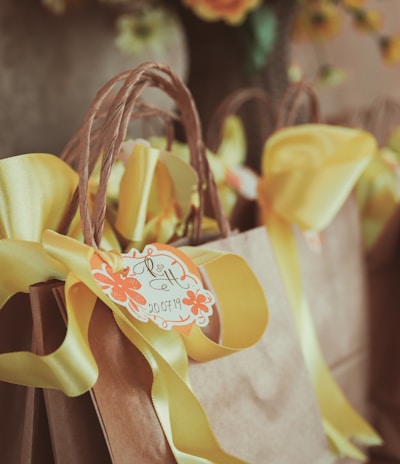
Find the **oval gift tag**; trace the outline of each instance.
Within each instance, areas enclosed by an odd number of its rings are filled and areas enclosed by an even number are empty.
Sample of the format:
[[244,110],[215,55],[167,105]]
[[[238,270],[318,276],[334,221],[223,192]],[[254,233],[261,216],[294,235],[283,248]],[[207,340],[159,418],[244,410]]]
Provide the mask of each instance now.
[[137,319],[143,322],[152,321],[164,330],[175,330],[189,336],[194,323],[201,327],[208,325],[215,299],[211,292],[204,289],[200,275],[194,263],[182,252],[177,249],[164,244],[155,243],[146,246],[142,253],[133,248],[127,253],[122,255],[123,269],[119,272],[114,272],[109,264],[104,261],[96,252],[91,260],[91,271],[96,282],[105,294],[114,302],[124,307]]

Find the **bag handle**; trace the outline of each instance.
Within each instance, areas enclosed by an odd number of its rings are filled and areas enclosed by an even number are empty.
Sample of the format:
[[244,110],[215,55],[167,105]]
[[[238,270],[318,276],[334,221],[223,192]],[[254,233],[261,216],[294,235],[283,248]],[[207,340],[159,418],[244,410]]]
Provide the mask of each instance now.
[[371,106],[359,117],[362,128],[375,136],[378,142],[379,146],[384,146],[391,131],[400,125],[400,102],[392,99],[380,99]]
[[[140,119],[150,119],[158,117],[163,121],[166,128],[166,140],[167,138],[166,150],[170,150],[175,137],[175,130],[174,123],[180,120],[179,116],[176,113],[159,108],[154,105],[142,100],[139,100],[136,105],[136,111],[131,114],[130,120],[132,121]],[[72,166],[76,165],[79,160],[77,157],[77,147],[80,131],[79,129],[70,140],[64,149],[60,156],[60,158],[68,164]],[[107,117],[107,110],[102,110],[96,116],[96,124]],[[93,128],[91,137],[92,143],[98,138],[101,127]],[[91,164],[92,169],[95,168]],[[95,161],[98,159],[95,156]],[[91,169],[88,170],[91,174]]]
[[[71,207],[71,214],[79,201],[84,242],[98,249],[102,236],[106,210],[106,191],[111,169],[120,150],[136,105],[139,97],[147,87],[158,88],[171,97],[177,105],[189,148],[190,154],[190,163],[198,175],[199,208],[193,218],[192,240],[196,242],[200,239],[201,223],[204,214],[205,194],[209,196],[214,215],[223,236],[229,235],[229,224],[223,212],[216,185],[206,157],[205,146],[203,141],[200,121],[194,101],[189,90],[181,80],[168,66],[152,62],[144,63],[133,70],[122,72],[106,83],[96,96],[86,115],[82,126],[63,152],[63,159],[70,160],[79,157],[79,186]],[[102,151],[103,151],[99,188],[95,196],[93,212],[89,212],[87,192],[89,177]],[[112,102],[105,115],[101,105],[111,97]],[[154,110],[148,105],[145,112],[154,114]],[[111,95],[116,86],[120,87],[115,96]],[[99,126],[100,114],[103,121]],[[71,151],[76,151],[75,156]]]
[[309,121],[315,123],[321,123],[320,106],[318,97],[315,91],[311,85],[301,80],[300,82],[290,85],[283,96],[279,106],[278,111],[275,130],[277,130],[294,125],[296,117],[298,116],[302,107],[301,101],[304,96],[308,97],[309,111]]
[[271,97],[263,89],[255,87],[249,87],[247,88],[241,88],[228,95],[218,106],[211,117],[207,132],[207,145],[212,152],[216,152],[222,141],[224,124],[227,118],[231,115],[237,114],[242,106],[246,103],[253,100],[259,102],[264,105],[272,124],[270,125],[273,127],[277,117],[275,108]]

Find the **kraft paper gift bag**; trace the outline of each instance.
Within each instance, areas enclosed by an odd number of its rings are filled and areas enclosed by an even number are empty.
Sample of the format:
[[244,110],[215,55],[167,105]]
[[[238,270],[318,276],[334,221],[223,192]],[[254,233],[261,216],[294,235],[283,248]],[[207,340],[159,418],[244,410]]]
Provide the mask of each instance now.
[[[243,453],[251,463],[331,463],[336,462],[328,448],[315,398],[301,352],[299,341],[289,303],[272,250],[270,241],[264,227],[259,227],[249,231],[232,235],[226,238],[208,243],[200,247],[227,251],[239,254],[250,263],[268,297],[270,317],[269,326],[264,336],[257,345],[234,356],[203,364],[191,363],[190,374],[194,390],[204,405],[216,433],[222,444],[237,454]],[[250,446],[253,438],[258,446]]]
[[[225,449],[248,462],[260,463],[303,462],[329,463],[333,460],[324,438],[319,415],[303,360],[289,307],[264,228],[259,228],[248,233],[234,235],[223,240],[202,245],[206,249],[226,250],[241,255],[251,266],[259,280],[265,283],[263,287],[265,294],[273,295],[269,302],[271,325],[260,342],[254,347],[231,356],[208,362],[191,362],[189,366],[189,376],[195,393],[205,408],[217,437]],[[89,334],[91,345],[99,365],[99,377],[92,390],[103,425],[116,462],[175,462],[166,444],[159,425],[155,419],[150,399],[151,373],[143,358],[122,333],[116,332],[112,316],[101,304],[95,309]],[[121,413],[121,407],[130,408],[135,402],[135,415],[127,428]],[[212,273],[206,271],[206,275],[212,280]],[[130,439],[131,446],[123,446]],[[235,292],[233,298],[239,299]]]
[[[310,244],[303,235],[297,231],[296,237],[304,289],[307,295],[318,339],[327,364],[338,384],[355,410],[364,418],[372,423],[369,399],[369,387],[370,331],[371,323],[368,308],[368,297],[365,264],[359,215],[355,199],[353,194],[344,204],[329,226],[320,233],[320,250],[311,248]],[[358,462],[353,459],[345,462]]]
[[[354,199],[350,198],[357,181],[376,152],[376,143],[373,136],[364,131],[323,124],[317,122],[288,127],[287,120],[293,120],[299,103],[300,92],[294,88],[291,105],[289,92],[279,111],[277,130],[265,143],[262,161],[262,176],[258,186],[258,195],[262,222],[266,225],[276,259],[292,306],[304,355],[318,401],[325,430],[333,451],[339,456],[346,456],[354,460],[365,460],[366,456],[354,444],[353,440],[362,446],[374,446],[382,444],[379,435],[359,413],[367,413],[366,406],[367,379],[365,364],[368,353],[368,320],[365,273],[362,250],[361,231]],[[305,90],[312,99],[311,114],[316,114],[318,102],[311,88],[300,82],[296,89]],[[355,379],[361,391],[349,386],[348,375]],[[351,372],[350,364],[357,370]]]
[[399,294],[397,282],[399,277],[400,223],[399,205],[400,199],[400,187],[398,175],[399,157],[398,145],[399,135],[398,129],[392,130],[398,123],[398,105],[386,103],[378,106],[380,117],[370,129],[381,135],[381,146],[377,157],[368,167],[358,186],[357,197],[363,228],[363,236],[367,268],[370,317],[371,321],[369,335],[371,342],[371,351],[369,363],[369,396],[372,418],[374,424],[384,439],[384,445],[371,451],[371,462],[376,463],[388,462],[400,460],[400,452],[399,441],[400,437],[399,390],[400,385],[399,364],[396,354],[399,346],[396,328],[398,321]]

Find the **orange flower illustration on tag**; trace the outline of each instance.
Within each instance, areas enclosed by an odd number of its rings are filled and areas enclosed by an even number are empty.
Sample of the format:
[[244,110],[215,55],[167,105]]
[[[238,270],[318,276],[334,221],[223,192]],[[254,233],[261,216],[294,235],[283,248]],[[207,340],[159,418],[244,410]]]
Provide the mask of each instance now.
[[121,255],[124,268],[122,272],[113,272],[112,268],[95,253],[91,261],[92,276],[105,294],[114,302],[124,307],[137,319],[143,322],[152,321],[164,330],[176,330],[188,336],[194,324],[203,327],[208,325],[215,299],[211,292],[203,288],[201,277],[194,265],[187,256],[175,248],[162,244],[154,244],[146,246],[143,252],[131,248],[129,253]]
[[127,304],[131,310],[137,310],[138,308],[137,303],[142,305],[146,304],[146,299],[141,294],[137,292],[142,286],[138,279],[132,277],[128,277],[127,274],[128,270],[126,269],[120,273],[113,273],[111,266],[105,266],[104,272],[95,272],[93,275],[100,287],[105,293],[110,292],[110,295],[113,300],[121,304]]
[[207,299],[205,295],[196,293],[196,294],[191,290],[190,289],[187,293],[187,297],[182,300],[183,303],[189,306],[191,306],[191,310],[193,314],[197,315],[202,312],[208,313],[209,309],[206,303],[207,303]]

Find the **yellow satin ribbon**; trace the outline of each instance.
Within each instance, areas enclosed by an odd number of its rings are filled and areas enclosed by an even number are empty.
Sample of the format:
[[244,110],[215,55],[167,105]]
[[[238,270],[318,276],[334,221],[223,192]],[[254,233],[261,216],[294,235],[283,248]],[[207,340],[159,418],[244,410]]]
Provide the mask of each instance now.
[[[128,250],[133,247],[141,250],[147,244],[155,242],[167,243],[183,231],[183,223],[189,214],[193,195],[196,190],[198,181],[197,176],[191,166],[175,155],[152,147],[144,141],[134,141],[130,140],[125,143],[125,161],[119,160],[114,165],[108,185],[108,216],[121,239],[124,248]],[[99,163],[90,181],[90,192],[96,192],[98,185],[100,172]]]
[[364,244],[367,250],[371,249],[383,231],[390,218],[395,212],[400,202],[400,180],[395,170],[400,168],[400,155],[388,148],[384,147],[378,151],[378,156],[374,157],[365,170],[357,183],[355,191],[357,203],[361,216]]
[[[52,279],[65,280],[68,270],[63,264],[49,256],[43,248],[40,242],[43,231],[47,226],[57,230],[67,209],[78,182],[78,175],[60,159],[48,154],[28,154],[0,160],[0,309],[16,292],[29,292],[29,286]],[[38,356],[28,352],[0,354],[0,377],[2,381],[35,386],[45,386],[49,384],[74,396],[91,387],[97,378],[96,365],[89,361],[92,352],[86,350],[81,338],[87,336],[81,329],[88,323],[87,314],[84,309],[81,313],[70,316],[66,337],[61,347],[49,356]]]
[[262,177],[259,183],[259,202],[263,221],[267,227],[276,259],[284,281],[299,333],[303,354],[308,368],[323,420],[323,424],[332,449],[336,454],[348,456],[360,460],[366,460],[362,452],[350,442],[351,437],[364,445],[377,445],[382,443],[377,433],[359,415],[348,402],[333,377],[323,357],[309,307],[302,286],[298,251],[292,227],[296,225],[303,230],[320,231],[330,223],[345,202],[359,177],[373,156],[376,149],[376,142],[372,136],[363,131],[319,124],[308,124],[280,130],[268,139],[264,148],[262,163]]
[[[20,291],[29,292],[29,285],[53,278],[65,280],[66,307],[68,322],[66,337],[60,347],[52,353],[42,356],[27,352],[6,353],[0,355],[0,380],[24,385],[60,389],[70,396],[80,395],[94,386],[98,375],[98,369],[89,345],[88,330],[96,299],[100,298],[113,312],[116,323],[131,342],[143,353],[153,372],[152,401],[177,463],[202,463],[241,464],[245,462],[222,450],[213,434],[204,410],[191,390],[188,378],[188,355],[202,361],[215,359],[255,344],[262,337],[268,322],[268,311],[263,290],[247,263],[238,256],[227,253],[189,248],[183,249],[196,265],[203,267],[211,280],[221,311],[223,342],[218,344],[209,339],[196,326],[188,338],[172,331],[163,331],[153,324],[136,321],[122,308],[114,304],[99,288],[92,276],[89,262],[95,250],[71,238],[47,229],[42,236],[43,246],[38,242],[8,238],[0,241],[0,269],[2,277],[0,285],[0,303],[4,304],[12,295]],[[29,163],[22,157],[16,157],[11,165],[22,177],[17,181],[8,183],[7,169],[2,170],[0,221],[2,229],[12,238],[14,231],[26,232],[24,237],[29,239],[29,233],[20,226],[26,209],[35,208],[38,214],[35,218],[37,227],[30,230],[37,234],[44,227],[54,204],[67,205],[76,184],[76,174],[61,161],[49,156],[27,155]],[[20,186],[37,175],[43,181],[31,183],[17,210],[12,211],[6,200],[15,201]],[[117,252],[98,251],[99,255],[110,264],[115,271],[121,269],[121,258]],[[36,159],[35,169],[32,170],[31,158]],[[47,195],[40,194],[45,185]],[[30,201],[41,201],[39,206]],[[240,295],[236,293],[237,287],[241,289]],[[60,221],[64,212],[59,212]]]
[[[223,128],[223,134],[220,146],[215,154],[207,149],[207,159],[215,181],[217,186],[218,192],[225,214],[229,217],[237,201],[238,194],[228,181],[228,177],[239,167],[243,166],[246,156],[246,138],[244,129],[240,119],[236,116],[231,115],[225,120]],[[188,164],[190,160],[190,154],[188,145],[175,140],[172,145],[171,152],[176,154]],[[150,139],[151,145],[160,149],[165,147],[167,143],[165,137],[154,137]]]
[[0,161],[0,239],[8,238],[40,242],[44,224],[49,228],[57,230],[62,220],[78,182],[78,176],[70,167],[53,155],[38,153],[7,158]]

